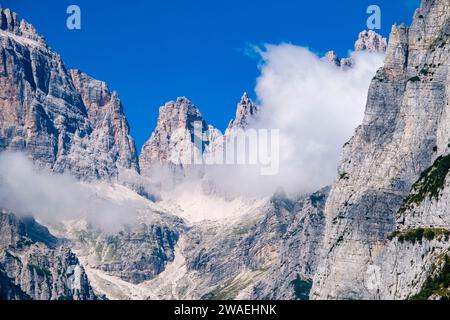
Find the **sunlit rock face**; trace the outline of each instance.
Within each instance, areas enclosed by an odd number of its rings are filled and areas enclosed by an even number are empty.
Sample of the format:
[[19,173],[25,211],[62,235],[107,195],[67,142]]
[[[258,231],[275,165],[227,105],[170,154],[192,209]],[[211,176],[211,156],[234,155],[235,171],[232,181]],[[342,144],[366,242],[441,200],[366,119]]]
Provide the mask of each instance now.
[[[186,97],[181,97],[174,101],[169,102],[160,108],[157,126],[150,138],[144,145],[139,159],[143,174],[145,175],[150,173],[152,166],[157,165],[175,165],[192,164],[195,155],[198,158],[203,152],[204,143],[201,136],[207,128],[204,120],[198,108],[190,101]],[[197,138],[199,142],[199,146],[195,146],[195,133],[200,134]],[[196,124],[200,127],[195,128]]]
[[[426,210],[413,207],[399,211],[412,186],[438,157],[449,153],[449,129],[450,119],[448,111],[450,83],[449,72],[450,44],[450,4],[448,0],[425,0],[415,14],[412,26],[393,26],[384,67],[377,72],[370,87],[364,121],[357,129],[355,135],[345,147],[339,170],[340,178],[333,186],[325,208],[327,223],[325,242],[314,284],[312,298],[331,299],[406,299],[419,292],[428,276],[432,275],[437,258],[450,246],[443,236],[439,241],[430,236],[422,241],[406,242],[391,235],[396,230],[408,230],[420,227],[427,228],[443,227],[449,229],[448,204],[434,204],[430,207],[430,201],[417,201],[416,207],[426,206],[434,210],[426,212],[427,219],[422,219],[414,212]],[[424,199],[429,197],[426,188],[422,195]],[[360,46],[368,46],[366,42],[361,41]]]
[[[354,52],[364,52],[385,54],[387,49],[387,39],[383,37],[379,34],[371,30],[369,31],[364,31],[360,32],[354,46]],[[335,51],[332,50],[327,52],[323,58],[323,60],[327,61],[345,70],[345,69],[353,66],[354,62],[352,58],[340,58]]]
[[67,71],[60,56],[49,48],[42,37],[37,34],[33,27],[23,20],[19,21],[16,14],[7,9],[0,9],[0,53],[2,61],[0,67],[0,150],[24,151],[39,165],[57,172],[68,172],[82,179],[108,179],[117,176],[121,168],[138,171],[138,163],[133,140],[129,134],[129,130],[117,93],[110,93],[104,83],[92,79],[78,71]]

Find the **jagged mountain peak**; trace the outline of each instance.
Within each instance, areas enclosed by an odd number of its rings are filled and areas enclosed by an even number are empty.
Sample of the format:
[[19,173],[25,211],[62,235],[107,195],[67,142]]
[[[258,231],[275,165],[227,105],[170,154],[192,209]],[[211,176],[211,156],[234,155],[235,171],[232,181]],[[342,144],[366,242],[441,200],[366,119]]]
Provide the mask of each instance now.
[[[369,31],[363,30],[365,31],[360,32],[356,41],[354,47],[355,52],[362,52],[362,51],[374,53],[385,53],[387,49],[387,40],[379,34],[371,30]],[[352,58],[340,58],[334,50],[330,50],[324,55],[322,59],[344,69],[352,67],[354,62]]]
[[[181,96],[183,97],[179,97],[174,101],[170,101],[166,103],[160,108],[159,115],[159,119],[162,121],[167,120],[167,116],[169,115],[173,117],[178,115],[190,115],[195,116],[199,118],[203,117],[200,111],[187,97]],[[181,118],[187,121],[190,119],[181,117]]]
[[365,30],[360,32],[354,48],[356,52],[360,51],[377,52],[382,53],[386,52],[387,46],[387,39],[381,35],[372,30]]
[[[211,125],[207,124],[198,108],[189,100],[185,97],[180,97],[173,101],[167,102],[164,106],[160,107],[158,120],[156,128],[149,139],[144,146],[139,159],[141,171],[146,175],[150,174],[151,168],[156,164],[169,164],[184,165],[191,164],[194,157],[209,157],[215,152],[221,149],[221,145],[223,141],[223,137],[222,133]],[[255,103],[251,100],[245,91],[237,105],[236,118],[230,121],[229,125],[225,133],[225,136],[237,129],[241,129],[245,130],[253,119],[257,117],[259,110]],[[201,138],[201,150],[198,145],[195,145],[195,138]],[[201,137],[198,134],[198,129],[201,129]]]
[[334,65],[339,66],[341,65],[341,60],[338,56],[336,52],[332,50],[331,50],[327,52],[323,58],[323,60],[327,61],[334,64]]
[[122,104],[116,91],[111,92],[105,82],[95,79],[88,75],[78,70],[70,70],[69,73],[76,89],[81,96],[88,113],[88,119],[93,131],[91,134],[93,143],[97,149],[115,160],[108,159],[107,166],[111,171],[113,167],[117,167],[139,171],[138,163],[134,140],[130,135],[129,125],[123,110]]
[[[152,167],[155,163],[164,164],[184,164],[192,162],[193,145],[196,127],[200,123],[200,128],[204,133],[208,128],[199,109],[186,97],[179,97],[174,101],[169,101],[160,107],[157,125],[149,140],[143,146],[139,160],[141,171],[144,175],[148,175]],[[197,152],[202,153],[203,149]]]
[[91,77],[77,70],[68,71],[59,55],[46,45],[43,38],[38,36],[34,28],[23,20],[19,22],[16,14],[7,9],[0,9],[0,52],[4,61],[0,67],[0,93],[4,98],[0,103],[0,150],[11,150],[25,152],[40,166],[50,169],[58,173],[67,172],[83,180],[117,178],[122,168],[138,171],[138,163],[133,140],[129,134],[129,127],[122,109],[122,105],[116,94],[110,92],[106,84]]
[[79,70],[75,69],[69,71],[71,77],[74,84],[77,89],[81,94],[86,107],[89,109],[95,104],[98,108],[99,107],[103,106],[111,100],[111,93],[106,83],[102,81],[95,79]]
[[191,130],[193,127],[195,122],[204,122],[203,117],[200,111],[188,98],[184,97],[179,97],[174,101],[170,101],[166,103],[160,107],[159,112],[158,121],[156,130],[172,132],[177,129],[183,128]]
[[8,8],[4,8],[0,7],[0,30],[10,33],[16,36],[22,37],[27,39],[35,41],[41,45],[45,45],[45,39],[37,33],[36,29],[29,23],[23,19],[19,19],[18,15],[14,12]]
[[240,101],[237,106],[237,109],[235,119],[230,121],[228,128],[228,130],[235,128],[246,129],[248,126],[251,120],[255,118],[259,114],[259,109],[253,101],[248,96],[247,92],[244,92],[243,96],[242,96]]

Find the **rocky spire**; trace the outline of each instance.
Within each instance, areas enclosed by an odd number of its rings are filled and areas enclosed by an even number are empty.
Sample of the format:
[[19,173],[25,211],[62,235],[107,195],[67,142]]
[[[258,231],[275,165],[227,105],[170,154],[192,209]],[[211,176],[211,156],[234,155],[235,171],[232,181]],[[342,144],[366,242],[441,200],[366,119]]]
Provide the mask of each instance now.
[[106,83],[92,78],[78,70],[71,70],[70,74],[76,89],[80,94],[87,111],[89,121],[93,131],[91,135],[98,151],[102,151],[107,154],[111,160],[110,167],[114,167],[130,169],[138,172],[138,162],[134,140],[131,136],[128,122],[123,111],[122,104],[116,92],[110,92]]
[[[212,125],[207,125],[197,107],[185,97],[181,97],[174,101],[170,101],[160,108],[157,126],[155,130],[143,148],[139,160],[141,171],[144,175],[149,175],[152,167],[158,164],[169,165],[187,165],[192,164],[195,159],[202,161],[215,158],[222,151],[224,140],[224,136],[216,129]],[[229,134],[234,130],[239,129],[245,130],[253,119],[258,115],[259,109],[252,101],[245,92],[237,106],[236,118],[230,122],[225,134],[225,136]],[[202,143],[199,147],[198,142]]]
[[33,26],[24,20],[20,20],[17,14],[9,9],[0,7],[0,30],[10,33],[17,36],[26,38],[34,41],[42,45],[45,45],[45,41],[43,37],[38,34]]
[[[385,53],[387,49],[387,40],[377,33],[371,30],[369,31],[363,31],[359,33],[358,39],[355,43],[354,50],[357,52],[365,51],[375,53]],[[352,58],[339,58],[336,52],[331,50],[332,51],[328,51],[322,59],[344,69],[352,66],[354,62]]]
[[379,34],[372,30],[368,31],[365,30],[359,33],[358,39],[355,44],[355,51],[360,51],[377,52],[382,53],[386,52],[387,46],[387,40]]
[[237,106],[236,116],[234,120],[231,120],[228,127],[228,131],[235,129],[246,129],[250,123],[259,113],[259,109],[248,96],[249,95],[245,92]]
[[0,53],[3,63],[0,64],[0,136],[0,151],[11,150],[26,152],[35,163],[59,173],[68,172],[83,180],[116,178],[122,168],[138,171],[138,164],[133,140],[129,135],[129,130],[118,95],[110,92],[105,84],[77,71],[68,72],[60,56],[49,48],[37,34],[32,26],[23,20],[19,22],[16,14],[7,9],[1,9],[0,14]]
[[157,126],[150,138],[143,147],[139,160],[141,169],[144,174],[148,172],[153,164],[157,163],[162,164],[180,164],[192,162],[192,152],[196,152],[200,155],[204,150],[197,150],[193,147],[195,130],[195,125],[200,125],[201,132],[207,131],[207,127],[202,115],[196,106],[185,97],[180,97],[175,101],[170,101],[160,108]]

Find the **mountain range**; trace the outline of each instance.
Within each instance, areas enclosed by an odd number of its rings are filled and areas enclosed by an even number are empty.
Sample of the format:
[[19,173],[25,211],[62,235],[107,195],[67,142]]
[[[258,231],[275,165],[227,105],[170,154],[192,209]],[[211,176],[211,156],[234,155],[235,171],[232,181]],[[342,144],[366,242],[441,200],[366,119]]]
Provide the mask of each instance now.
[[[37,177],[67,175],[88,194],[84,215],[74,218],[58,218],[18,209],[0,195],[0,299],[75,300],[118,299],[441,299],[450,297],[449,282],[450,217],[448,207],[450,188],[446,178],[450,169],[449,97],[450,83],[450,0],[423,0],[410,26],[394,25],[388,41],[373,31],[360,32],[354,50],[386,53],[384,66],[378,70],[371,83],[363,121],[349,142],[345,144],[336,180],[333,184],[310,194],[288,195],[281,190],[270,196],[258,197],[224,195],[199,171],[192,172],[189,160],[193,153],[203,157],[214,156],[229,136],[252,127],[258,121],[261,109],[244,93],[237,106],[236,116],[223,133],[206,122],[198,108],[184,96],[168,102],[160,108],[157,126],[138,155],[118,93],[109,91],[107,84],[77,70],[67,70],[61,58],[31,26],[8,9],[0,8],[0,154],[15,163],[18,152],[34,164]],[[105,207],[107,211],[118,207],[127,218],[112,230],[95,223],[96,208]],[[340,58],[331,50],[322,59],[343,73],[355,63],[351,58]],[[0,190],[11,187],[16,180],[0,175]],[[197,124],[203,133],[200,146],[194,144]],[[193,173],[198,179],[188,179]]]

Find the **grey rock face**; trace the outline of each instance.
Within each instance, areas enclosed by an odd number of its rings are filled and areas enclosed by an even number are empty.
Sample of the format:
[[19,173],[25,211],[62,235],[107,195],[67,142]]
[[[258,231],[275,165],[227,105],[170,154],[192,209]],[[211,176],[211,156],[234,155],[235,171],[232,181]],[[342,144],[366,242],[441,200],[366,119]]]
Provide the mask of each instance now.
[[204,143],[201,137],[197,137],[201,143],[196,147],[194,143],[196,129],[194,127],[196,123],[200,125],[197,132],[203,133],[207,128],[206,124],[199,110],[186,97],[182,97],[174,101],[169,102],[160,108],[157,127],[148,141],[143,147],[139,160],[143,175],[149,174],[153,164],[161,164],[165,165],[170,164],[176,165],[189,164],[193,164],[193,157],[203,154]]
[[[281,237],[281,250],[278,251],[278,257],[277,261],[263,279],[254,286],[251,296],[252,299],[269,299],[273,300],[298,299],[307,299],[312,284],[312,280],[317,268],[320,255],[319,255],[325,231],[325,222],[324,207],[330,189],[326,188],[315,193],[304,197],[294,203],[294,210],[288,213],[284,222],[285,230]],[[281,221],[280,217],[274,211],[262,224],[260,235],[264,238],[267,234],[271,234],[270,230],[278,224],[274,223],[267,223],[267,221]],[[304,292],[296,287],[298,280],[308,285]],[[283,224],[275,228],[283,232]],[[275,204],[275,209],[279,204],[283,205],[283,202]]]
[[8,8],[4,9],[0,8],[0,30],[31,40],[45,46],[45,42],[44,38],[37,34],[35,28],[24,20],[20,20],[17,15],[17,14],[13,12]]
[[[104,85],[76,72],[68,73],[59,55],[53,52],[45,43],[42,37],[37,35],[33,27],[24,21],[18,22],[17,15],[6,9],[0,9],[1,24],[0,39],[0,54],[1,58],[0,73],[0,151],[6,150],[25,151],[38,165],[49,168],[56,172],[69,172],[79,178],[86,179],[111,178],[117,176],[120,166],[136,170],[138,165],[132,139],[128,136],[128,128],[116,94],[108,94]],[[99,91],[102,100],[97,100]]]
[[75,255],[70,250],[61,245],[60,241],[51,235],[46,228],[40,225],[31,218],[19,218],[12,214],[1,212],[0,217],[0,295],[0,299],[19,299],[52,300],[64,299],[77,300],[89,300],[96,299],[83,268]]
[[[334,184],[326,205],[327,228],[322,256],[315,279],[312,297],[322,299],[369,299],[406,298],[424,283],[423,269],[427,270],[434,255],[422,254],[428,249],[443,246],[427,242],[408,247],[408,251],[402,251],[403,247],[388,239],[393,230],[405,227],[397,224],[397,213],[403,201],[409,193],[412,185],[439,155],[449,153],[448,129],[450,121],[446,108],[449,102],[449,69],[450,49],[449,45],[450,5],[449,0],[425,0],[415,14],[412,27],[393,26],[384,67],[378,71],[371,85],[363,124],[357,128],[355,135],[345,147],[340,169],[340,179]],[[426,225],[425,220],[413,225]],[[373,285],[374,269],[377,280]],[[438,211],[430,214],[439,215]]]
[[377,33],[372,30],[368,31],[363,31],[359,34],[358,39],[355,44],[355,51],[381,52],[386,52],[387,46],[387,40]]
[[[183,278],[194,279],[185,291],[190,293],[186,298],[207,299],[300,299],[295,290],[295,279],[302,279],[310,284],[316,269],[325,228],[325,218],[323,211],[328,191],[327,188],[312,195],[303,197],[297,200],[291,200],[281,194],[275,196],[263,207],[257,209],[237,222],[228,226],[211,224],[196,225],[187,233],[183,250],[188,276]],[[309,292],[305,292],[303,298],[307,297]]]
[[112,234],[90,228],[78,230],[74,233],[73,242],[83,255],[87,257],[87,262],[90,268],[92,268],[103,271],[110,275],[118,277],[125,281],[135,284],[138,284],[151,279],[163,272],[167,264],[174,260],[174,249],[182,231],[184,231],[184,226],[182,220],[168,217],[163,217],[164,221],[149,223],[141,223],[137,225],[127,226],[121,231]]
[[0,268],[0,300],[30,300],[31,298],[24,292],[23,292],[21,288],[14,283],[13,279],[10,279],[2,268],[1,266]]
[[[57,173],[68,172],[83,180],[108,179],[120,179],[123,173],[134,173],[138,177],[139,167],[133,140],[129,134],[129,127],[117,94],[110,91],[105,83],[94,79],[77,70],[67,71],[59,56],[50,49],[29,24],[23,21],[18,23],[17,15],[6,9],[0,9],[0,54],[2,58],[0,68],[0,151],[13,150],[26,152],[38,166],[47,167]],[[33,299],[57,299],[61,298],[88,299],[94,297],[83,269],[72,252],[57,244],[57,239],[49,235],[48,231],[37,233],[41,228],[36,223],[32,228],[21,230],[27,225],[17,222],[0,221],[0,239],[6,249],[2,251],[1,275],[6,294],[19,298],[28,296]],[[173,224],[156,223],[145,225],[146,230],[132,229],[113,235],[105,235],[101,233],[86,233],[84,239],[93,241],[86,244],[96,267],[134,283],[149,279],[163,270],[173,257],[173,248],[178,238],[178,231]],[[26,236],[31,242],[24,247],[15,245]]]

